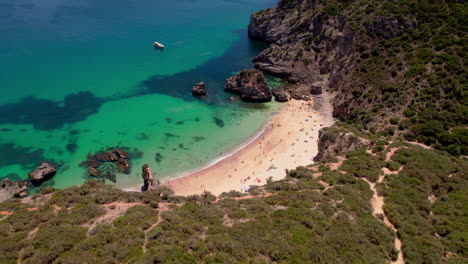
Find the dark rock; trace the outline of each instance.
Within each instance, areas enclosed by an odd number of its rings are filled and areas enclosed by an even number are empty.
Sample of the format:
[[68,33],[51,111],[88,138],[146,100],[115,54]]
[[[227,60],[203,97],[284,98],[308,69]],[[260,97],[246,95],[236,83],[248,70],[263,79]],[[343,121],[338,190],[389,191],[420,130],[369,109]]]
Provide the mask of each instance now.
[[90,176],[97,177],[100,175],[100,171],[96,168],[92,167],[88,167],[88,172]]
[[41,183],[46,180],[49,179],[55,175],[56,171],[57,170],[48,163],[43,163],[39,166],[33,171],[29,173],[28,174],[30,178],[33,183]]
[[123,159],[127,159],[129,155],[128,154],[125,150],[121,149],[117,149],[116,151],[115,149],[116,154],[121,158]]
[[284,90],[277,88],[275,90],[274,88],[272,92],[275,99],[278,102],[285,102],[289,101],[288,95]]
[[265,78],[262,72],[258,70],[254,69],[248,69],[240,72],[235,76],[230,77],[226,81],[225,87],[225,91],[240,95],[242,100],[248,102],[267,102],[271,101],[272,97],[272,93],[268,86]]
[[75,152],[78,146],[78,145],[74,143],[69,143],[71,144],[67,144],[66,147],[67,151],[72,152],[72,153]]
[[224,126],[225,125],[223,120],[217,117],[213,117],[213,120],[218,127],[223,128]]
[[155,180],[154,175],[151,169],[148,164],[146,164],[142,166],[142,177],[144,181],[144,184],[142,188],[142,191],[154,191],[157,187],[159,185],[159,181]]
[[193,139],[195,142],[199,142],[206,139],[204,138],[206,137],[200,136],[194,136]]
[[141,153],[136,150],[129,153],[120,147],[119,149],[112,149],[106,152],[99,152],[94,155],[88,154],[87,160],[81,163],[80,166],[86,166],[90,176],[108,179],[114,182],[116,181],[116,176],[115,174],[117,171],[122,173],[129,174],[131,166],[130,159],[133,158],[137,158],[141,157]]
[[110,151],[108,152],[108,156],[110,160],[110,161],[114,161],[114,162],[118,160],[119,159],[117,154],[116,151]]
[[312,85],[310,88],[310,94],[314,95],[318,95],[322,94],[323,90],[322,92],[322,86],[320,85]]
[[0,182],[0,202],[2,202],[11,198],[23,198],[27,196],[28,194],[28,182],[27,180],[21,181],[11,181],[10,179],[6,178]]
[[123,158],[119,158],[117,162],[117,167],[118,171],[124,173],[128,174],[130,171],[130,166],[129,162],[125,159]]
[[160,163],[162,160],[163,157],[158,151],[155,155],[155,161],[158,163]]
[[192,88],[192,95],[195,96],[203,96],[207,95],[207,92],[205,88],[205,83],[203,82],[202,82],[195,84]]
[[390,39],[401,35],[407,28],[414,27],[414,23],[410,22],[410,21],[387,17],[385,16],[377,16],[374,21],[374,23],[369,24],[368,29],[377,35],[386,39]]
[[341,131],[334,128],[324,128],[319,131],[318,152],[317,156],[313,158],[316,162],[329,160],[337,155],[342,153],[351,151],[356,150],[364,146],[368,146],[371,142],[369,140],[357,136],[353,133],[346,131]]

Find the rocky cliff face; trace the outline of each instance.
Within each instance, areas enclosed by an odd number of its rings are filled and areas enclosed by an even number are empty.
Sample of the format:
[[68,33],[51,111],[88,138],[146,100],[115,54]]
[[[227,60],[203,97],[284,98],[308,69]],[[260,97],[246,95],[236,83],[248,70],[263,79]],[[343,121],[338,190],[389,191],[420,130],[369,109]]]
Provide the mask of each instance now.
[[286,79],[290,82],[309,85],[310,91],[314,94],[320,94],[323,87],[335,89],[341,86],[346,76],[350,72],[356,48],[355,41],[355,32],[351,28],[346,18],[341,16],[330,16],[323,12],[319,12],[317,1],[307,1],[280,1],[276,7],[253,14],[250,19],[249,32],[250,37],[263,40],[272,44],[269,48],[265,50],[254,59],[255,67],[272,75]]
[[[401,35],[407,28],[416,26],[412,20],[401,16],[397,18],[383,15],[378,12],[384,3],[355,1],[284,0],[280,0],[276,7],[268,9],[252,14],[249,26],[249,36],[272,44],[254,59],[255,67],[267,73],[284,79],[293,84],[288,90],[292,97],[296,99],[307,98],[306,93],[315,94],[322,94],[322,89],[338,93],[334,101],[334,116],[339,117],[351,114],[356,107],[369,111],[376,101],[368,100],[360,93],[361,98],[356,98],[353,75],[361,70],[362,56],[369,56],[373,51],[374,45],[388,39]],[[389,74],[379,81],[386,81],[385,78],[392,78]],[[364,79],[363,85],[367,85]]]
[[314,161],[319,162],[326,162],[340,154],[358,149],[365,146],[369,146],[371,143],[370,141],[361,137],[357,136],[353,132],[342,131],[335,128],[326,128],[319,131],[318,153],[314,160]]
[[28,182],[27,180],[16,182],[17,181],[12,181],[7,178],[4,178],[0,183],[0,202],[2,202],[9,199],[14,197],[18,198],[22,198],[27,196],[28,194]]
[[271,101],[272,97],[272,93],[268,86],[265,78],[262,72],[258,70],[253,69],[241,70],[236,76],[233,76],[226,80],[225,91],[230,92],[235,94],[239,94],[242,100],[248,102],[267,102]]

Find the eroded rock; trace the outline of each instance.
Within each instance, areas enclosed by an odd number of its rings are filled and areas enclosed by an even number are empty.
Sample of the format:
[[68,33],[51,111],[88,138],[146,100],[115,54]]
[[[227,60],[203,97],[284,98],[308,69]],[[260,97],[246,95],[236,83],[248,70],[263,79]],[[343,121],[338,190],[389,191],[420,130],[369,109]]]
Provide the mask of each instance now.
[[144,186],[142,187],[142,191],[152,191],[156,189],[159,184],[159,181],[154,178],[154,174],[148,164],[144,164],[142,167],[142,177],[144,181]]
[[29,173],[28,174],[32,182],[36,184],[39,184],[51,178],[55,175],[56,171],[56,170],[51,164],[47,163],[41,163],[35,170]]
[[283,90],[278,88],[274,89],[273,89],[272,93],[275,98],[276,101],[279,102],[285,102],[289,101],[289,97],[287,93]]
[[203,96],[207,95],[207,92],[205,88],[205,83],[203,82],[202,82],[195,84],[192,88],[192,95],[195,96]]
[[103,152],[99,152],[93,155],[89,154],[87,160],[79,164],[82,166],[86,166],[90,176],[95,177],[105,178],[113,182],[117,181],[116,180],[116,173],[118,172],[122,173],[129,174],[131,166],[130,159],[135,153],[129,153],[120,147],[119,149],[112,149],[108,151]]
[[10,179],[6,178],[0,182],[0,202],[2,202],[11,198],[22,198],[27,196],[28,194],[28,180],[20,181],[11,181]]
[[317,162],[322,161],[327,161],[340,154],[346,152],[352,151],[371,144],[370,140],[357,136],[353,133],[345,130],[342,131],[336,128],[324,128],[319,131],[318,152],[317,156],[313,160]]
[[248,102],[267,102],[271,101],[272,97],[272,93],[268,86],[265,78],[262,72],[258,70],[254,69],[249,69],[247,70],[243,70],[236,75],[231,77],[226,80],[225,91],[230,92],[235,94],[239,94],[242,100]]

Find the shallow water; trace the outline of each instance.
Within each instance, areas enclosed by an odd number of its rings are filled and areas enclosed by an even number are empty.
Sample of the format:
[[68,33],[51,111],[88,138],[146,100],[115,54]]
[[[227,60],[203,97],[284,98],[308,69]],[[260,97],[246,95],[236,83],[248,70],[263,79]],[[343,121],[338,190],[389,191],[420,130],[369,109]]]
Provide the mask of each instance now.
[[[4,40],[0,46],[0,77],[2,92],[0,99],[0,177],[22,178],[41,161],[49,161],[59,165],[58,173],[49,184],[60,188],[83,183],[88,177],[85,168],[78,166],[89,154],[112,147],[126,147],[139,153],[139,157],[132,159],[131,175],[118,174],[117,187],[130,187],[141,183],[140,169],[145,162],[151,165],[158,177],[173,176],[200,166],[218,157],[255,134],[279,105],[274,103],[259,105],[228,102],[229,95],[223,92],[224,79],[241,69],[252,66],[251,59],[266,46],[261,43],[252,42],[245,36],[250,12],[274,5],[273,0],[182,0],[178,1],[84,0],[77,1],[53,0],[8,0],[0,2],[0,34]],[[191,86],[198,81],[206,81],[209,96],[203,100],[191,97]],[[164,51],[155,50],[151,45],[155,40],[167,45]]]

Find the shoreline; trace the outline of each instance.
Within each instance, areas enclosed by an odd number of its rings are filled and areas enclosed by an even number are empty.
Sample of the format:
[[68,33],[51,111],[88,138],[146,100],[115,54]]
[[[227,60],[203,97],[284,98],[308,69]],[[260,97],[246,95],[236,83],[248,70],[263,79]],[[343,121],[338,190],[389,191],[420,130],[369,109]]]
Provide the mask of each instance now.
[[[318,151],[318,131],[322,128],[333,124],[328,94],[323,94],[319,97],[315,97],[313,101],[304,101],[292,100],[286,103],[266,124],[257,134],[227,154],[203,166],[181,174],[173,178],[163,178],[163,185],[170,187],[178,195],[187,195],[200,194],[207,190],[215,195],[233,190],[245,192],[253,185],[264,185],[270,176],[273,180],[279,180],[285,177],[285,169],[294,169],[298,166],[305,166],[311,164]],[[320,110],[314,110],[321,99],[321,106]]]

